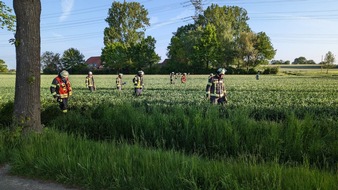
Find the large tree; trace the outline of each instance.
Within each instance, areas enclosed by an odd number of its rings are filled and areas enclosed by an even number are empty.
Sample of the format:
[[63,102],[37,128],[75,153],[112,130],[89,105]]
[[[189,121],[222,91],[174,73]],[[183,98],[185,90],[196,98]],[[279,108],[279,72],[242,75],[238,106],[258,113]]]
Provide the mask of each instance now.
[[43,71],[43,73],[56,73],[61,70],[62,67],[60,58],[60,54],[58,53],[54,53],[50,51],[47,51],[43,53],[41,57],[41,63]]
[[247,69],[248,72],[249,68],[253,67],[255,66],[255,62],[257,59],[257,55],[258,53],[257,48],[256,50],[254,46],[256,39],[256,35],[252,32],[241,32],[240,36],[237,43],[238,44],[239,54],[241,59],[238,62],[238,66],[242,66],[241,65]]
[[127,2],[125,1],[122,3],[114,1],[111,7],[108,12],[108,16],[105,20],[109,26],[104,29],[104,44],[107,45],[111,43],[118,42],[125,44],[128,48],[132,44],[139,42],[144,36],[145,27],[150,25],[149,22],[148,13],[144,6],[137,2]]
[[330,51],[327,53],[326,53],[323,64],[324,66],[325,67],[322,67],[326,69],[326,74],[328,74],[329,69],[335,68],[334,67],[335,57],[333,53]]
[[110,25],[104,30],[104,42],[105,46],[102,50],[101,59],[109,67],[116,70],[121,70],[138,69],[145,66],[150,67],[156,62],[160,60],[159,56],[155,52],[155,39],[149,36],[146,39],[144,35],[145,27],[150,25],[149,22],[148,13],[144,6],[136,2],[127,2],[125,1],[122,3],[114,1],[111,8],[109,9],[108,16],[105,21]]
[[247,23],[249,19],[245,9],[235,6],[225,6],[221,7],[217,5],[212,4],[197,19],[194,24],[187,25],[179,28],[172,38],[170,44],[168,47],[168,56],[170,59],[169,66],[173,68],[174,64],[178,68],[184,66],[188,66],[190,70],[194,71],[195,70],[208,69],[216,67],[236,65],[239,67],[244,67],[248,69],[259,64],[267,64],[269,60],[273,58],[275,53],[269,38],[263,31],[257,34],[252,31]]
[[155,45],[156,41],[153,37],[149,36],[148,37],[142,40],[141,41],[141,42],[134,45],[129,49],[131,49],[130,53],[132,54],[130,55],[134,64],[133,63],[134,68],[138,69],[142,69],[146,67],[147,67],[151,69],[154,64],[159,63],[157,62],[161,59],[160,58],[155,52]]
[[219,57],[217,61],[222,65],[226,64],[230,65],[235,63],[237,59],[242,59],[241,55],[238,53],[237,48],[238,44],[236,43],[240,37],[241,32],[250,32],[251,30],[247,22],[249,18],[246,10],[240,7],[236,6],[224,6],[220,7],[219,5],[213,4],[209,6],[199,18],[196,24],[203,26],[205,26],[209,23],[213,24],[216,28],[217,41],[221,46],[217,49]]
[[104,49],[102,49],[101,58],[105,63],[105,67],[112,69],[119,72],[122,72],[122,69],[125,69],[131,67],[128,54],[128,49],[124,44],[119,42],[114,42],[116,43],[111,43],[106,45]]
[[194,50],[193,48],[196,43],[197,39],[197,36],[195,35],[196,25],[190,24],[186,25],[178,28],[174,35],[171,39],[171,41],[168,47],[167,46],[168,51],[167,55],[170,61],[168,62],[167,69],[173,71],[190,70],[192,66],[191,67],[192,61],[192,57]]
[[193,52],[192,64],[195,71],[195,73],[201,72],[202,70],[207,69],[205,70],[212,68],[213,66],[217,66],[217,55],[218,43],[216,33],[216,27],[212,24],[207,24],[206,28],[198,27],[196,31],[197,35],[196,43],[193,47],[194,51]]
[[8,71],[7,66],[8,65],[6,65],[4,60],[0,59],[0,72],[7,72]]
[[36,131],[38,132],[42,130],[41,119],[40,88],[40,41],[41,43],[40,34],[40,26],[41,4],[40,0],[14,0],[13,5],[16,16],[16,30],[15,37],[16,59],[16,73],[15,92],[13,118],[13,123],[16,129],[21,129],[25,133],[31,131]]
[[65,50],[62,56],[61,61],[61,62],[63,69],[67,69],[67,70],[71,69],[73,70],[83,66],[85,62],[84,57],[84,55],[78,50],[74,48],[70,48],[66,50]]
[[295,58],[293,62],[291,63],[294,64],[307,64],[307,59],[305,57],[301,56],[302,57]]
[[268,61],[266,60],[270,60],[273,59],[276,54],[276,50],[274,49],[269,37],[267,36],[265,32],[260,32],[256,34],[256,38],[255,42],[254,47],[257,51],[257,55],[256,64],[254,65],[263,64],[268,64]]

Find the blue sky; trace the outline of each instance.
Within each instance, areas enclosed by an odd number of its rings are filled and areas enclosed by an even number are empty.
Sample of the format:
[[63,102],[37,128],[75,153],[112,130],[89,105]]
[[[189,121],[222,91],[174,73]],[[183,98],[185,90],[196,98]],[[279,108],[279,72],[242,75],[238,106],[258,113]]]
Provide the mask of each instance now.
[[[334,55],[338,55],[338,0],[332,0],[224,0],[204,0],[203,8],[205,9],[213,3],[221,6],[228,5],[241,7],[247,10],[250,19],[248,23],[252,30],[257,33],[263,31],[269,36],[274,48],[278,50],[274,59],[279,60],[290,60],[291,62],[296,58],[303,56],[308,60],[313,59],[316,63],[320,62],[328,51],[331,51]],[[109,25],[104,21],[107,16],[108,10],[111,6],[113,1],[109,0],[41,0],[42,5],[41,24],[41,53],[47,51],[51,51],[62,55],[64,51],[70,48],[77,48],[87,59],[92,56],[99,56],[103,47],[103,29]],[[188,18],[194,15],[194,9],[189,0],[136,0],[140,3],[148,10],[151,26],[147,27],[146,34],[152,36],[156,39],[156,53],[160,55],[162,60],[166,59],[167,48],[171,38],[178,27],[194,22]],[[13,37],[13,33],[4,30],[0,30],[0,59],[4,60],[9,69],[15,69],[15,47],[9,44],[8,40]],[[3,0],[7,6],[12,7],[13,0]]]

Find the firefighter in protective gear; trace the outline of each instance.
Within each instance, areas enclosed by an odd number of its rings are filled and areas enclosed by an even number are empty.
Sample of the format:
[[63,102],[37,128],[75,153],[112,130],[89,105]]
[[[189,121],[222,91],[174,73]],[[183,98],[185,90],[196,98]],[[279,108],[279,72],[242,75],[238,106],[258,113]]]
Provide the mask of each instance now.
[[122,89],[122,85],[125,85],[126,83],[127,82],[122,82],[122,78],[123,74],[121,73],[119,73],[116,79],[116,82],[117,90],[121,91]]
[[58,76],[53,79],[50,89],[50,91],[53,96],[57,101],[62,112],[65,113],[67,112],[68,106],[68,98],[72,95],[72,91],[71,84],[68,78],[69,74],[66,70],[62,70],[58,75]]
[[182,77],[181,75],[181,83],[186,83],[187,77],[186,79],[187,74],[186,73],[183,73]]
[[170,74],[170,84],[174,84],[176,82],[174,80],[175,74],[176,73],[172,72]]
[[143,80],[144,72],[141,70],[137,72],[139,73],[136,75],[135,76],[133,79],[134,87],[134,93],[136,96],[140,96],[142,93],[143,87],[144,89],[144,84]]
[[208,83],[206,87],[206,97],[209,99],[212,104],[221,104],[223,105],[227,103],[227,95],[224,83],[223,77],[226,71],[227,70],[223,68],[219,68],[216,73],[217,74],[213,76],[208,79]]
[[90,72],[89,71],[88,76],[86,76],[85,82],[86,86],[90,91],[91,92],[95,91],[96,89],[94,78],[92,72]]

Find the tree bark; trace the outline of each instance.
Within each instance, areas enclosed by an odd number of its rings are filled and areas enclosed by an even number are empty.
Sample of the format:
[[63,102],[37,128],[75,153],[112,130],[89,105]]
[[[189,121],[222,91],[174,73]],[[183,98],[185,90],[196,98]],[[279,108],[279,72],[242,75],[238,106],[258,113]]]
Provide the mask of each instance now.
[[40,90],[40,50],[41,52],[40,43],[41,42],[40,35],[40,26],[41,4],[40,0],[14,0],[13,5],[16,16],[16,32],[15,37],[16,59],[16,71],[15,94],[14,102],[13,125],[15,127],[21,127],[24,134],[30,131],[42,132],[41,117]]

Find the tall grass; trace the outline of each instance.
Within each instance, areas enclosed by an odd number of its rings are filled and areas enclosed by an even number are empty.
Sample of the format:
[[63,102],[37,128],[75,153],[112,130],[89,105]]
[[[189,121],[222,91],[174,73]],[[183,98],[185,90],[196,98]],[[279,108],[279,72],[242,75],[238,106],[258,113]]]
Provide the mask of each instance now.
[[95,142],[72,135],[67,135],[51,131],[24,140],[21,147],[15,150],[12,157],[12,172],[42,178],[89,189],[204,189],[335,189],[338,184],[337,175],[304,167],[287,167],[274,162],[259,164],[247,157],[243,157],[236,159],[227,159],[222,161],[208,160],[195,156],[186,156],[174,151],[164,151],[160,149],[144,148],[138,145],[129,145],[118,143]]
[[136,142],[141,145],[165,149],[172,149],[190,154],[197,154],[211,159],[229,157],[238,157],[242,155],[250,155],[258,158],[263,162],[267,162],[277,160],[282,163],[294,163],[300,165],[308,161],[310,165],[331,170],[337,170],[336,160],[338,160],[337,141],[337,121],[318,120],[306,113],[303,119],[297,118],[292,112],[284,113],[285,119],[278,121],[256,120],[250,117],[250,110],[240,109],[232,110],[206,105],[199,108],[192,106],[156,106],[125,103],[111,105],[107,104],[98,106],[93,111],[86,111],[86,115],[76,112],[58,117],[49,124],[57,128],[73,134],[82,135],[95,140],[121,140],[131,143]]

